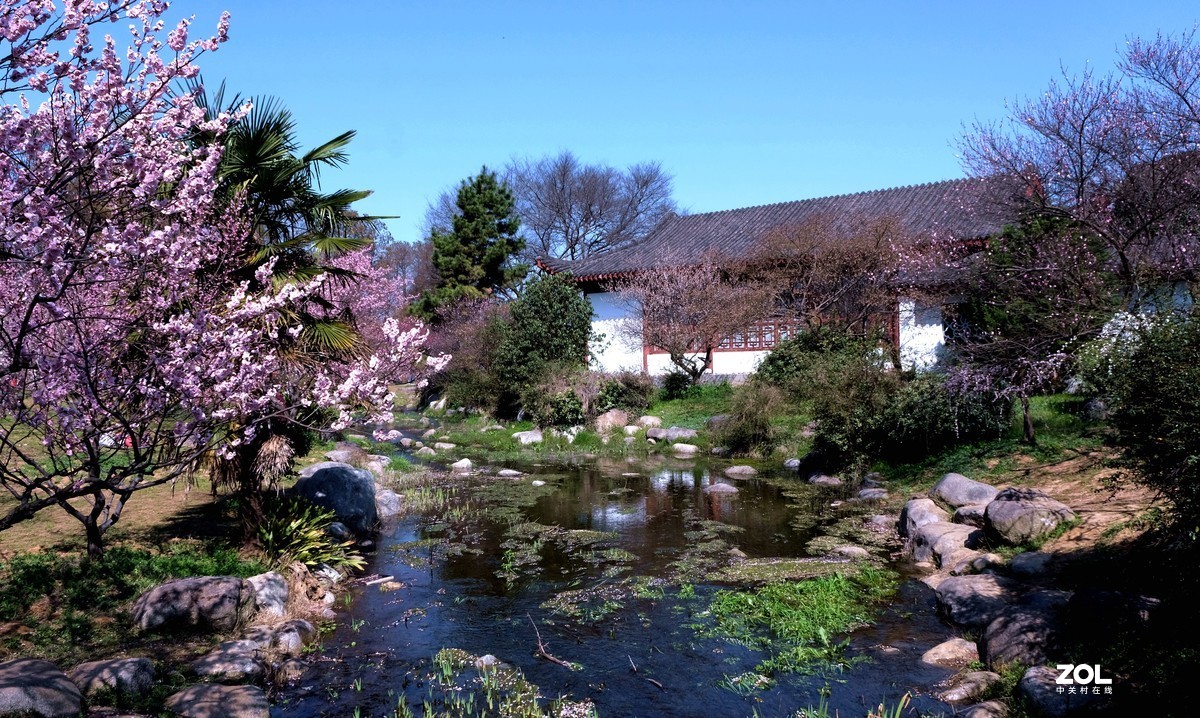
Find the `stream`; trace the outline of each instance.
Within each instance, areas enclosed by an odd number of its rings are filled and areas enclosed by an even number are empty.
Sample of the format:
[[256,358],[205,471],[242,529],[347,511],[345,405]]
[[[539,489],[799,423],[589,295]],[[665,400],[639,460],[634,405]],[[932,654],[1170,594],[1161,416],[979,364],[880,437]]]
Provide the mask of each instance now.
[[[454,484],[401,487],[410,513],[383,531],[366,573],[394,579],[392,583],[354,586],[334,607],[340,617],[302,680],[278,694],[274,714],[304,716],[494,715],[483,702],[462,702],[481,678],[470,662],[487,654],[515,670],[538,691],[542,711],[558,698],[592,702],[598,716],[792,716],[826,698],[830,715],[862,716],[882,703],[893,707],[906,692],[921,715],[953,712],[930,695],[932,686],[954,671],[919,663],[920,654],[950,634],[935,615],[933,591],[908,578],[872,624],[847,635],[846,665],[811,674],[783,674],[767,686],[748,686],[735,677],[750,672],[764,656],[745,643],[705,635],[698,628],[714,593],[731,585],[721,567],[748,559],[806,557],[833,525],[861,524],[862,508],[852,515],[841,489],[810,486],[790,473],[764,471],[752,479],[735,481],[719,474],[725,464],[661,459],[592,458],[575,461],[509,464],[523,476],[499,479],[492,466]],[[467,667],[454,677],[435,655],[449,647]],[[737,485],[735,495],[705,492],[715,482]]]

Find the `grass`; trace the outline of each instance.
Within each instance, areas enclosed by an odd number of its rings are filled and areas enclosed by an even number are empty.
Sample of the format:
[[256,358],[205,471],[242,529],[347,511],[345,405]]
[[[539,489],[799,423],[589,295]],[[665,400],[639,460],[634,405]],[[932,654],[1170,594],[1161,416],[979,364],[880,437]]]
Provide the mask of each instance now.
[[670,400],[660,400],[655,402],[645,411],[646,415],[660,416],[664,427],[677,426],[685,428],[700,429],[705,428],[707,420],[713,416],[727,412],[734,389],[728,383],[699,385],[690,388],[684,397]]
[[138,595],[168,579],[204,575],[230,575],[247,577],[267,570],[261,562],[244,558],[234,549],[217,544],[178,540],[158,551],[113,545],[99,561],[87,561],[78,556],[43,552],[19,554],[0,565],[0,622],[8,625],[0,642],[0,656],[37,656],[67,664],[120,652],[134,640],[126,604]]
[[699,633],[704,636],[723,638],[762,652],[767,656],[753,669],[754,673],[769,677],[781,674],[846,666],[843,643],[835,642],[835,638],[871,621],[875,606],[894,591],[897,578],[891,571],[863,565],[852,573],[839,573],[801,581],[782,581],[751,590],[723,590],[716,593],[708,610],[700,616],[711,622],[698,624]]

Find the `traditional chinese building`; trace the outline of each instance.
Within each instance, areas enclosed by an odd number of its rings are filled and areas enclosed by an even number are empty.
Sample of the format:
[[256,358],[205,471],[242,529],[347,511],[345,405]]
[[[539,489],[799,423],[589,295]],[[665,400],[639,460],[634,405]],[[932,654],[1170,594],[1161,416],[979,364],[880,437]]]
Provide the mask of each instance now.
[[[911,240],[936,239],[978,244],[1002,230],[1002,187],[995,181],[961,179],[698,214],[672,215],[644,240],[621,249],[575,261],[544,259],[538,263],[550,272],[569,271],[594,308],[593,329],[609,337],[616,337],[619,322],[641,326],[640,312],[613,291],[615,282],[626,275],[654,267],[669,256],[675,260],[717,255],[737,261],[761,250],[763,238],[782,229],[800,226],[819,217],[891,218]],[[902,282],[897,284],[891,315],[882,322],[904,368],[930,368],[938,363],[946,341],[943,307],[948,295],[932,300],[927,292],[909,291]],[[715,349],[709,371],[715,374],[743,374],[751,372],[775,345],[798,331],[797,324],[783,315],[757,322],[739,334],[725,338]],[[670,372],[671,364],[666,353],[655,347],[614,340],[593,349],[593,361],[604,371],[638,370],[654,375]]]

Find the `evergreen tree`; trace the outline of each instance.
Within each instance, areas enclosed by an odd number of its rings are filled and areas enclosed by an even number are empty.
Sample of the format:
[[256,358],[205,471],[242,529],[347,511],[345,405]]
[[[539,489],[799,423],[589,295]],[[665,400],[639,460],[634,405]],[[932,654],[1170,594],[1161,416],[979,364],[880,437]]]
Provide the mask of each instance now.
[[513,259],[524,247],[524,240],[516,235],[520,222],[514,211],[514,198],[509,188],[484,166],[479,174],[463,182],[459,188],[456,201],[458,210],[449,233],[435,227],[431,232],[430,240],[433,246],[433,263],[439,277],[437,286],[423,293],[413,307],[413,314],[426,319],[435,319],[442,308],[464,299],[476,299],[505,292],[522,280],[529,269],[525,264],[514,263]]

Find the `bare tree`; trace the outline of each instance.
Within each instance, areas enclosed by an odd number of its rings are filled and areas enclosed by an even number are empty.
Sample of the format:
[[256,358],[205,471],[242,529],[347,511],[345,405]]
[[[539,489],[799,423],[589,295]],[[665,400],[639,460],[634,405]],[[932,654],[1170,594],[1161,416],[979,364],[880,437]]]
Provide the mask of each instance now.
[[771,315],[776,303],[777,287],[771,282],[754,281],[741,263],[733,265],[719,255],[707,255],[697,260],[667,259],[658,266],[626,277],[618,282],[614,290],[636,310],[642,322],[627,322],[621,327],[622,339],[633,345],[655,347],[666,352],[677,369],[695,382],[711,364],[714,351],[724,339],[745,332],[753,324]]
[[427,237],[415,242],[392,241],[382,245],[376,244],[376,264],[405,279],[406,293],[412,297],[437,285],[437,273],[432,262],[432,244]]
[[672,197],[672,179],[657,162],[635,164],[623,171],[603,164],[583,164],[568,150],[556,156],[512,162],[507,169],[508,181],[517,199],[517,208],[527,235],[527,251],[534,255],[576,260],[623,247],[644,237],[676,209]]
[[754,251],[751,262],[759,268],[762,281],[773,283],[779,296],[779,309],[811,331],[831,325],[862,336],[877,328],[883,315],[891,310],[900,278],[897,248],[909,242],[897,219],[888,217],[874,219],[818,216],[798,225],[781,227],[765,235]]

